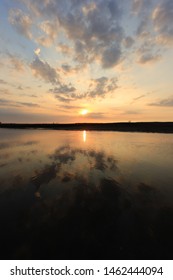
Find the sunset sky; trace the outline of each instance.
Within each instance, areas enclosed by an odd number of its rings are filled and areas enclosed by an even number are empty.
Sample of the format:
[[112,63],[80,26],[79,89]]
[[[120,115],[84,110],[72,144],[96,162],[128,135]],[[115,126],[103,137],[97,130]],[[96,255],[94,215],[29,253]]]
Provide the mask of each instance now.
[[173,0],[168,0],[22,0],[0,0],[0,122],[55,122],[59,123],[82,122],[107,122],[130,121],[173,121]]

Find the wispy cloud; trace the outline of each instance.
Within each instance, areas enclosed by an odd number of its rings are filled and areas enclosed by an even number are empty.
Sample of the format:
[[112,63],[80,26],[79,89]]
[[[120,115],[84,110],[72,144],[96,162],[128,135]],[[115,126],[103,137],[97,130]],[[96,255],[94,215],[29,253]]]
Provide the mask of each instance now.
[[173,105],[173,95],[172,97],[165,99],[163,99],[159,101],[154,102],[149,104],[151,106],[155,106],[168,107],[172,107]]
[[29,15],[25,14],[22,10],[18,9],[11,9],[9,13],[9,21],[16,29],[19,33],[30,39],[32,38],[31,31],[32,21]]
[[40,107],[38,104],[30,102],[17,102],[17,104],[20,104],[27,107]]
[[173,16],[173,4],[172,0],[164,0],[166,1],[161,1],[161,3],[158,3],[158,4],[153,11],[152,16],[153,23],[156,31],[157,31],[158,35],[157,40],[158,38],[158,42],[165,44],[173,43],[173,24],[172,20]]
[[1,79],[0,80],[0,84],[6,85],[7,84],[8,84],[5,80]]
[[20,102],[7,99],[1,98],[0,99],[0,106],[7,106],[18,107],[22,106],[27,107],[40,107],[38,104],[30,102]]
[[21,58],[20,58],[16,55],[12,55],[12,54],[8,52],[7,55],[9,57],[12,67],[18,72],[23,72],[25,68],[24,62],[23,62]]
[[142,64],[153,63],[154,63],[161,59],[161,55],[149,53],[144,53],[146,54],[141,55],[138,60],[138,63]]

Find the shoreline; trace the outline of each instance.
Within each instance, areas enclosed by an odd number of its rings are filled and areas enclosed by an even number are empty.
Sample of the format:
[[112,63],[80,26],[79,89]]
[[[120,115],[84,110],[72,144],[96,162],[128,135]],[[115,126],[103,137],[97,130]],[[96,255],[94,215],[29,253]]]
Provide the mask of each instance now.
[[35,124],[27,123],[0,123],[0,128],[17,129],[43,129],[62,130],[74,130],[79,131],[77,130],[99,131],[110,131],[131,132],[138,132],[159,133],[173,133],[173,122],[128,122],[130,123],[124,122],[118,122],[116,123],[73,123],[69,124],[65,123],[64,124],[54,123],[33,123]]

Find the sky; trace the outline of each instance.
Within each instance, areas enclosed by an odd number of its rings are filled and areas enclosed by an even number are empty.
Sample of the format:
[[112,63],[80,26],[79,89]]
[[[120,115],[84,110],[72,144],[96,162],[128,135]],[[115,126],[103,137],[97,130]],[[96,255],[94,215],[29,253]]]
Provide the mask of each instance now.
[[172,76],[173,62],[173,0],[36,0],[0,0],[0,7],[0,100],[0,122],[33,122],[59,123],[88,122],[173,121],[173,80]]

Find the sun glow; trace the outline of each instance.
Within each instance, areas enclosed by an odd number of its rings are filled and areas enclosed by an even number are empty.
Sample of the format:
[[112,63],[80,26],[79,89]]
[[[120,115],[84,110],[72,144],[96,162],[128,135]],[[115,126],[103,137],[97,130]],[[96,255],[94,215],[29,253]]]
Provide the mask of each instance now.
[[82,115],[84,115],[88,114],[88,110],[86,109],[84,109],[80,111],[81,116]]

